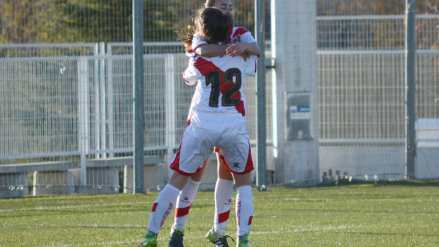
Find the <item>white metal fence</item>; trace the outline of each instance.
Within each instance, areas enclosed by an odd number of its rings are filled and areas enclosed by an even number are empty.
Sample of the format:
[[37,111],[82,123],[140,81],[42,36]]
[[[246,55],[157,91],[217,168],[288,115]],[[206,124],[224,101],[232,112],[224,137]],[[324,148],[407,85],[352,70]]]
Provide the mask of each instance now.
[[[62,157],[83,157],[76,162],[78,167],[85,162],[86,157],[100,158],[113,157],[132,152],[132,51],[130,43],[99,43],[87,44],[0,45],[3,56],[0,61],[0,163],[21,163],[27,159]],[[318,48],[321,173],[331,170],[352,175],[393,174],[397,177],[404,177],[405,100],[404,95],[404,56],[402,35],[403,16],[360,17],[318,17]],[[184,85],[180,75],[186,66],[187,59],[182,52],[181,43],[145,43],[145,117],[144,150],[154,152],[160,155],[173,152],[178,146],[186,124],[187,113],[194,88]],[[439,64],[437,16],[422,16],[418,18],[420,29],[417,56],[417,114],[419,119],[439,119]],[[248,102],[248,128],[253,145],[256,137],[256,97],[256,85],[253,78],[248,78],[244,84]],[[272,141],[271,70],[267,70],[267,141],[269,148]],[[422,151],[430,177],[439,177],[438,163],[434,151]],[[269,158],[267,166],[274,171],[273,159]]]
[[[132,65],[132,57],[128,55],[96,56],[13,58],[0,59],[0,71],[3,79],[1,107],[2,119],[2,145],[0,159],[9,159],[27,157],[37,157],[43,154],[52,156],[59,152],[75,155],[81,149],[80,140],[86,139],[84,143],[86,153],[106,156],[132,151],[132,87],[131,83]],[[194,88],[185,85],[180,75],[187,65],[187,57],[183,54],[154,54],[145,56],[145,150],[157,150],[177,147],[187,122],[187,114]],[[248,78],[246,86],[247,91],[254,90],[253,80]],[[172,129],[176,130],[172,137],[168,136]],[[61,130],[60,134],[54,133]],[[250,97],[249,101],[255,101]]]

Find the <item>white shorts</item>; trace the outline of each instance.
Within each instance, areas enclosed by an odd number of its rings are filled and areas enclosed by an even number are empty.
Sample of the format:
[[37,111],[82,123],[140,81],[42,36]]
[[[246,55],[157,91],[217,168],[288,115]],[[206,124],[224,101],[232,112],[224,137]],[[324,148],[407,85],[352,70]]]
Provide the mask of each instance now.
[[190,176],[196,173],[202,166],[204,162],[213,151],[215,146],[221,149],[225,160],[228,164],[231,171],[235,173],[242,174],[247,172],[253,170],[253,165],[251,157],[249,138],[246,128],[246,118],[240,114],[218,113],[193,112],[189,121],[181,142],[180,147],[170,167],[170,168],[183,175]]

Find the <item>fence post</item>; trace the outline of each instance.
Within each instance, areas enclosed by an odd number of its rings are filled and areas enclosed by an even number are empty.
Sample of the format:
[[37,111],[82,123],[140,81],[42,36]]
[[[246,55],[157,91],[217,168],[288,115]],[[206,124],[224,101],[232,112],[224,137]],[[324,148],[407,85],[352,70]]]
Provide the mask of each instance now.
[[416,144],[415,121],[416,121],[415,110],[415,93],[416,89],[415,78],[416,40],[415,41],[416,32],[415,28],[416,22],[415,18],[416,8],[416,0],[406,0],[406,13],[405,42],[405,71],[406,105],[406,141],[405,145],[406,149],[406,173],[408,179],[415,178],[415,166]]
[[143,153],[144,137],[143,130],[144,132],[144,77],[143,79],[144,73],[143,42],[144,33],[143,24],[143,0],[133,0],[133,150],[134,148],[133,157],[133,193],[143,193],[144,187],[144,163],[143,161],[144,157]]
[[257,150],[257,184],[259,190],[266,190],[266,173],[267,175],[266,166],[266,107],[266,84],[265,61],[265,0],[255,0],[255,31],[257,43],[259,44],[261,53],[258,62],[258,66],[256,78],[257,84]]
[[[94,107],[95,111],[94,118],[95,122],[94,127],[95,131],[94,132],[94,140],[95,144],[94,147],[98,152],[101,148],[100,139],[100,103],[99,90],[99,61],[98,59],[94,59],[94,81],[93,79],[94,87],[94,98],[95,102]],[[94,57],[99,56],[99,44],[95,42],[94,53]],[[101,156],[101,153],[96,153],[95,156],[98,160]]]
[[172,174],[169,166],[173,160],[174,156],[173,150],[176,144],[175,141],[176,137],[175,136],[175,87],[174,64],[175,57],[171,54],[167,54],[165,61],[165,81],[166,85],[165,92],[166,117],[166,134],[167,148],[168,146],[167,152],[168,174],[168,178]]
[[[108,124],[109,146],[109,157],[112,158],[114,157],[114,113],[113,104],[114,100],[113,93],[113,68],[112,64],[113,60],[109,57],[107,60],[107,78],[108,86],[107,84],[108,100]],[[107,44],[107,56],[112,56],[112,46],[111,44]]]
[[[106,132],[107,134],[106,127],[106,102],[105,73],[105,59],[100,59],[99,66],[99,82],[100,91],[99,89],[100,97],[100,117],[99,115],[100,121],[100,150],[106,150]],[[100,41],[99,46],[99,55],[101,56],[105,56],[105,43]],[[106,153],[101,153],[100,157],[105,158],[107,157]]]
[[89,137],[89,84],[88,65],[88,61],[86,57],[80,57],[78,61],[78,131],[79,135],[78,138],[79,150],[81,154],[81,185],[85,186],[87,184],[86,177],[87,179],[86,160],[86,155],[88,151]]

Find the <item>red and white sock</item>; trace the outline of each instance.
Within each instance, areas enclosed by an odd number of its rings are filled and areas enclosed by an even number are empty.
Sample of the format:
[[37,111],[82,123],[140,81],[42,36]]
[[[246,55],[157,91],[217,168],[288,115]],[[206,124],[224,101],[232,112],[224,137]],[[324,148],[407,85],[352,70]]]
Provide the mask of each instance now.
[[236,189],[237,193],[236,198],[236,215],[237,219],[238,235],[240,236],[244,235],[248,235],[250,232],[254,209],[253,200],[253,196],[251,186],[241,186]]
[[233,180],[229,180],[218,178],[216,183],[215,192],[215,211],[214,226],[214,230],[217,234],[224,235],[226,230],[230,212],[232,204],[233,186]]
[[177,198],[180,193],[180,190],[169,184],[167,184],[154,203],[150,217],[147,229],[148,230],[157,234],[159,234],[161,228],[169,215],[172,211],[175,204]]
[[184,230],[188,214],[191,206],[197,193],[200,182],[195,181],[190,178],[188,182],[179,195],[177,199],[177,202],[175,212],[174,223],[173,228],[183,229]]

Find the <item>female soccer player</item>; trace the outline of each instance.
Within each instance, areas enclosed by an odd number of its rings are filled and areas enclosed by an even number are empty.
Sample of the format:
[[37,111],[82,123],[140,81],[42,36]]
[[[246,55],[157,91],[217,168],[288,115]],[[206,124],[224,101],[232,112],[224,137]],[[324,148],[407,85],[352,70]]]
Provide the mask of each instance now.
[[[251,178],[250,173],[253,168],[250,151],[249,137],[245,126],[246,120],[245,116],[246,108],[245,98],[242,92],[242,84],[244,76],[254,75],[256,71],[256,63],[254,59],[245,60],[241,57],[224,56],[222,57],[207,58],[197,57],[190,61],[189,65],[182,75],[188,84],[197,84],[190,108],[191,115],[178,152],[171,166],[174,171],[168,183],[155,202],[153,206],[145,238],[138,246],[157,246],[157,237],[163,224],[173,208],[176,200],[189,179],[201,169],[203,162],[211,153],[215,145],[221,149],[226,162],[233,165],[228,167],[233,174],[237,189],[237,212],[239,239],[238,246],[248,246],[248,236],[253,215],[253,197],[251,187]],[[227,36],[233,24],[231,17],[214,8],[206,8],[201,13],[199,17],[200,30],[204,35],[203,39],[210,44],[227,42]]]
[[[195,33],[191,42],[188,42],[188,55],[195,57],[198,55],[205,57],[210,57],[226,55],[237,56],[239,55],[247,59],[251,55],[256,60],[260,52],[258,45],[249,31],[244,28],[238,27],[234,27],[229,35],[228,45],[209,44],[203,40],[200,33]],[[224,236],[227,225],[232,202],[233,186],[233,178],[230,172],[224,163],[224,157],[221,150],[217,150],[218,174],[215,190],[215,208],[214,225],[212,229],[206,234],[206,238],[217,246],[222,246],[229,247]],[[171,234],[169,247],[183,247],[183,234],[189,210],[193,202],[201,180],[206,169],[207,159],[206,159],[200,172],[191,177],[191,178],[181,193],[177,201],[173,226],[171,230]],[[213,7],[219,9],[225,14],[230,15],[233,19],[233,6],[230,0],[207,0],[204,7]]]

